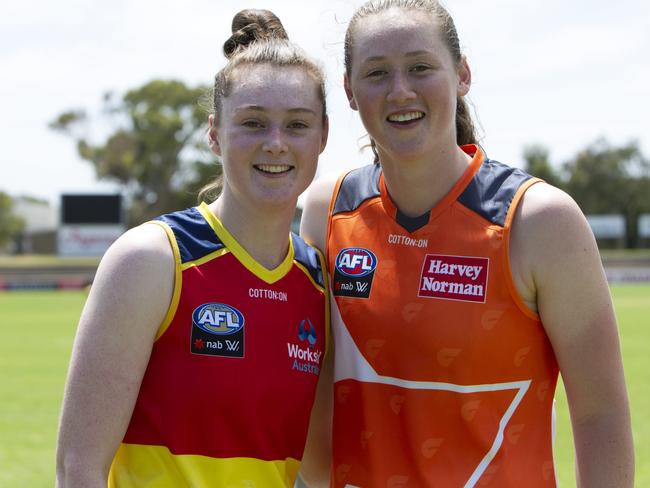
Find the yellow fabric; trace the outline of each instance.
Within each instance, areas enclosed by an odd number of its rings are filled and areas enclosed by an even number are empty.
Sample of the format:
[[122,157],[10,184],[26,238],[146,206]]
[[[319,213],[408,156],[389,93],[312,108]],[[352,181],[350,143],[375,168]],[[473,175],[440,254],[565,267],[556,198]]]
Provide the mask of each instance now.
[[170,227],[163,222],[157,221],[149,221],[144,224],[152,224],[159,225],[166,233],[173,251],[175,265],[174,286],[172,299],[166,315],[158,329],[155,338],[156,341],[163,335],[171,323],[176,311],[180,297],[180,292],[182,284],[181,259],[178,244]]
[[207,262],[222,256],[230,252],[227,248],[222,248],[193,261],[189,261],[185,263],[181,264],[181,270],[183,271],[189,268],[194,266],[198,267]]
[[292,240],[288,238],[288,252],[283,262],[274,269],[270,270],[258,263],[236,240],[211,211],[206,203],[202,202],[197,208],[224,244],[232,253],[245,267],[259,278],[269,284],[277,282],[287,274],[293,265],[294,253]]
[[108,488],[171,488],[194,487],[245,488],[268,488],[293,487],[300,464],[298,460],[291,458],[285,460],[267,461],[251,458],[231,458],[219,459],[194,455],[174,455],[165,446],[151,446],[131,444],[121,444],[111,466]]

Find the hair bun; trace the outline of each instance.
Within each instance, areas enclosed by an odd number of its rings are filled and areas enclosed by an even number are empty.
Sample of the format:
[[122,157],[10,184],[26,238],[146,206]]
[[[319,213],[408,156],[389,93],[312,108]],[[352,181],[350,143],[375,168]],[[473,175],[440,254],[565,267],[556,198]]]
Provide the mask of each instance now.
[[257,40],[274,39],[288,39],[288,36],[279,18],[272,12],[268,10],[249,9],[245,9],[236,14],[233,19],[231,28],[232,34],[230,38],[224,43],[223,48],[224,55],[229,59],[238,51],[244,49]]

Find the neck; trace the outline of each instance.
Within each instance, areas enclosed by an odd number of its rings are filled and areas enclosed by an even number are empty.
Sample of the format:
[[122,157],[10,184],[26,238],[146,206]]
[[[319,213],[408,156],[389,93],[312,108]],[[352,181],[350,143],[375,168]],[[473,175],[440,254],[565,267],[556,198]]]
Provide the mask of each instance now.
[[465,172],[471,160],[459,147],[455,146],[449,150],[437,151],[435,155],[426,159],[396,160],[388,155],[379,155],[385,182],[392,200],[402,213],[410,217],[416,217],[424,214],[432,209],[441,200],[445,197]]
[[224,191],[217,200],[208,206],[211,210],[242,247],[250,254],[252,258],[267,269],[272,270],[282,263],[286,257],[289,245],[289,235],[296,205],[284,205],[280,207],[271,207],[260,208],[243,204],[224,187]]

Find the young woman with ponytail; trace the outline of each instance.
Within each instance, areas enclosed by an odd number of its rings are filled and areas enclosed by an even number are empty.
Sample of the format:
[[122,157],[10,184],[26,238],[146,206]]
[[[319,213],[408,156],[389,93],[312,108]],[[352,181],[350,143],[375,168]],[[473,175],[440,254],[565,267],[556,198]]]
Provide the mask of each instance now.
[[[326,252],[333,296],[332,323],[335,346],[331,487],[556,487],[553,456],[553,400],[558,374],[562,374],[570,409],[575,445],[577,478],[579,487],[633,487],[634,460],[628,403],[614,311],[595,240],[580,209],[567,194],[521,171],[491,159],[478,144],[464,99],[471,87],[471,73],[450,14],[435,0],[379,0],[365,3],[353,16],[346,33],[344,86],[351,108],[358,112],[372,141],[377,164],[356,169],[333,181],[321,181],[309,192],[300,233]],[[318,471],[305,462],[305,479]],[[328,452],[314,458],[327,459]]]
[[[79,324],[66,389],[58,442],[57,482],[62,487],[293,486],[303,453],[312,404],[328,341],[328,303],[326,278],[320,253],[289,231],[298,197],[311,182],[328,133],[323,76],[319,67],[291,42],[277,17],[269,11],[245,10],[234,16],[233,33],[223,47],[229,63],[216,75],[208,135],[210,148],[221,160],[223,175],[219,197],[193,208],[168,214],[128,231],[109,249],[102,261]],[[202,195],[211,195],[216,185],[208,185]]]

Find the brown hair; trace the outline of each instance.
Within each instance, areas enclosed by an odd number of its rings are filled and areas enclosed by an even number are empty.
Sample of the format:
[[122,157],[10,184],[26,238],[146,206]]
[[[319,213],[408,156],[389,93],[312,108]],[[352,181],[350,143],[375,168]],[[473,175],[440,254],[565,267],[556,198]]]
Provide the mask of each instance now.
[[[327,113],[324,75],[319,65],[300,48],[289,41],[288,36],[279,18],[269,10],[246,9],[239,12],[234,16],[231,28],[232,34],[223,45],[223,52],[228,61],[227,65],[216,74],[211,97],[211,112],[218,118],[221,112],[222,101],[232,93],[233,74],[237,69],[247,65],[267,64],[278,67],[298,67],[304,69],[318,84],[318,95],[322,102],[322,117],[325,122]],[[200,189],[198,196],[199,201],[216,198],[222,185],[221,177]]]
[[[443,39],[457,65],[462,61],[462,53],[456,28],[452,18],[447,10],[437,0],[371,0],[362,5],[354,14],[347,28],[344,43],[344,58],[346,73],[349,79],[351,75],[353,38],[354,29],[360,20],[393,8],[400,8],[406,10],[419,10],[430,14],[438,21]],[[457,145],[477,143],[477,139],[474,126],[467,102],[461,97],[457,97],[456,121]],[[374,142],[371,138],[371,146],[377,162],[378,156]]]

